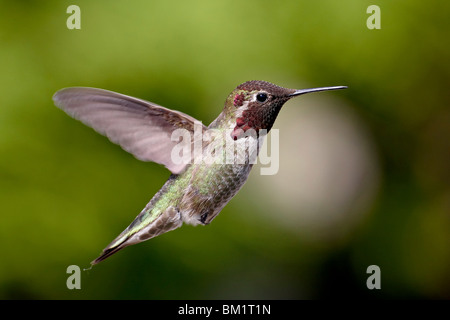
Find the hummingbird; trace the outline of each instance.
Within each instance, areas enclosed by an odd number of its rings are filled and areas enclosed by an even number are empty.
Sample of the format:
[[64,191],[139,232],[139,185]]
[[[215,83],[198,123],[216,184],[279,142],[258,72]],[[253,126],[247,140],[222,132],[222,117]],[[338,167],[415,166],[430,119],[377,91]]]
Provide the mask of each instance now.
[[[172,173],[167,181],[125,230],[114,239],[90,265],[95,265],[127,246],[139,243],[180,227],[184,223],[194,225],[208,225],[237,193],[245,183],[254,163],[251,158],[257,156],[264,137],[270,131],[281,108],[291,98],[308,93],[348,88],[344,86],[323,87],[299,90],[284,88],[265,81],[251,80],[238,85],[227,97],[222,112],[208,127],[189,115],[137,98],[101,89],[85,87],[72,87],[59,90],[53,97],[55,105],[71,116],[104,135],[140,160],[153,162],[164,165]],[[225,145],[230,141],[247,150],[251,144],[257,147],[251,152],[230,152],[227,161],[215,161],[225,155]],[[194,147],[194,152],[184,152],[182,162],[173,151],[181,144],[180,139],[174,139],[173,134],[178,131],[186,134],[182,147]],[[209,131],[216,132],[207,139],[201,139],[199,148],[194,136],[205,134]]]

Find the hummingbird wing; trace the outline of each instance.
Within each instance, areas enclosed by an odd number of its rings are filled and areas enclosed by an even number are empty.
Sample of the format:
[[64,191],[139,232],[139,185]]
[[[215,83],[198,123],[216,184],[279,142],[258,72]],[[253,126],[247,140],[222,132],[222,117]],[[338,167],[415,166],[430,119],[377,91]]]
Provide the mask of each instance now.
[[191,136],[189,143],[193,144],[194,125],[201,125],[202,132],[207,129],[201,122],[190,116],[178,111],[171,110],[150,102],[129,96],[101,89],[82,87],[64,88],[53,95],[54,104],[74,118],[81,121],[103,135],[107,136],[111,141],[117,144],[140,160],[156,162],[165,166],[174,174],[180,174],[192,160],[192,152],[190,160],[179,163],[172,160],[171,153],[174,147],[181,142],[171,140],[172,133],[177,129],[187,129]]

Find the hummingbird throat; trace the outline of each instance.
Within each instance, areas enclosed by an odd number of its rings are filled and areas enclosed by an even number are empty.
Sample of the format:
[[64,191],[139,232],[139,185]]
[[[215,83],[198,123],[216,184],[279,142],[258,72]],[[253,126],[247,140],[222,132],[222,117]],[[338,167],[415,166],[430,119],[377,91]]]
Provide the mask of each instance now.
[[253,121],[249,120],[244,117],[241,117],[236,119],[236,125],[231,133],[231,138],[236,141],[237,140],[243,137],[244,137],[248,130],[253,129],[257,134],[259,137],[259,132],[258,128],[254,128],[253,125]]

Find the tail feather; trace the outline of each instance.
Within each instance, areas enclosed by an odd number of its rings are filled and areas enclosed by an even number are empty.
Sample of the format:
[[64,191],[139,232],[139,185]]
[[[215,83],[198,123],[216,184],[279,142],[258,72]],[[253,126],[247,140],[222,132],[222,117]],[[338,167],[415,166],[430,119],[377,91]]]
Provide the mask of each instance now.
[[169,207],[158,215],[153,216],[149,222],[141,219],[142,215],[148,213],[144,210],[117,238],[106,247],[98,258],[91,262],[91,265],[95,265],[99,263],[120,250],[130,245],[138,243],[152,238],[164,233],[175,229],[181,226],[183,222],[180,212],[173,207]]
[[130,237],[126,237],[118,244],[117,245],[117,241],[113,241],[112,246],[110,245],[105,248],[99,257],[92,261],[91,264],[92,266],[97,264],[129,245],[132,244],[127,241]]
[[114,248],[110,248],[103,250],[102,254],[97,258],[91,262],[91,265],[95,265],[99,263],[115,253],[124,248],[124,246],[120,247],[121,246]]

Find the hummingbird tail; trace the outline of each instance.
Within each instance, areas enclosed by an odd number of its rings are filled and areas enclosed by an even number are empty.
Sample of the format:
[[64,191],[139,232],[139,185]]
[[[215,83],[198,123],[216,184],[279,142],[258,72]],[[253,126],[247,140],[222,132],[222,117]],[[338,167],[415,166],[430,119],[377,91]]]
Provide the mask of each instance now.
[[112,255],[131,244],[127,241],[129,237],[126,237],[118,243],[118,241],[114,241],[112,246],[110,245],[104,249],[100,256],[93,261],[92,260],[91,265],[95,265],[99,263],[107,258]]
[[91,262],[91,266],[99,263],[120,250],[126,247],[152,238],[164,233],[175,229],[181,226],[183,222],[180,212],[173,207],[170,207],[157,215],[150,216],[152,218],[149,222],[144,219],[149,216],[147,211],[145,208],[128,227],[112,242],[106,247],[98,258]]
[[107,258],[125,247],[126,246],[117,246],[119,247],[111,248],[104,249],[101,255],[93,261],[92,260],[91,265],[95,265],[99,263]]

